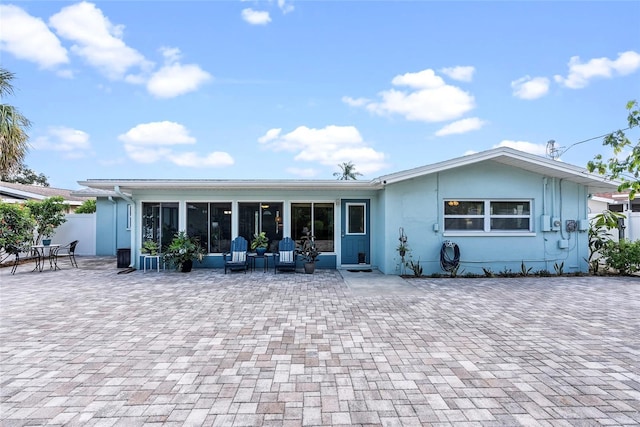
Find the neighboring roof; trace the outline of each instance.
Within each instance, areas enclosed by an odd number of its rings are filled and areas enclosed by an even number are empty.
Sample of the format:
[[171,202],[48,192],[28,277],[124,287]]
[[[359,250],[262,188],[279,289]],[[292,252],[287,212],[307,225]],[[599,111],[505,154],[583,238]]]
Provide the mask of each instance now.
[[618,187],[618,182],[609,180],[600,175],[589,173],[587,169],[521,151],[506,147],[497,148],[425,166],[386,175],[379,178],[383,183],[388,184],[457,168],[486,161],[492,161],[511,166],[549,177],[563,179],[587,186],[589,193],[610,192]]
[[550,177],[563,179],[587,186],[590,193],[607,192],[617,188],[618,183],[610,181],[599,175],[589,173],[586,169],[505,147],[501,147],[438,163],[386,175],[369,181],[343,180],[201,180],[155,179],[145,180],[91,179],[77,183],[90,188],[125,193],[130,193],[134,190],[151,189],[338,189],[361,189],[374,190],[381,189],[385,185],[456,168],[486,161],[493,161]]
[[49,187],[3,182],[5,181],[0,181],[0,195],[5,202],[13,202],[25,200],[43,200],[50,197],[59,196],[63,197],[66,203],[73,205],[79,205],[89,198],[72,195],[72,190]]

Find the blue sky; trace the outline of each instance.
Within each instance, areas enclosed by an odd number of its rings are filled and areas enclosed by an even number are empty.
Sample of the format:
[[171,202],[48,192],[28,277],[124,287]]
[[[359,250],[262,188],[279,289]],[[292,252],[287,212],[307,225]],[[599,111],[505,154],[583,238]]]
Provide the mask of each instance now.
[[218,1],[4,2],[0,7],[0,65],[16,74],[15,95],[2,101],[17,106],[32,122],[27,166],[47,176],[52,187],[79,188],[77,180],[110,178],[249,179],[332,179],[339,163],[352,161],[366,179],[505,145],[542,155],[549,140],[554,139],[564,162],[584,166],[597,153],[608,155],[601,138],[575,144],[626,126],[626,101],[640,98],[640,2],[563,2],[275,1]]

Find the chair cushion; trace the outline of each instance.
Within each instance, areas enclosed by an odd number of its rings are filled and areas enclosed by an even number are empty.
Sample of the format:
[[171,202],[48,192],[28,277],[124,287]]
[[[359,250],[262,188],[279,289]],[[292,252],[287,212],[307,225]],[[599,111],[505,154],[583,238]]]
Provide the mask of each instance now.
[[236,251],[232,252],[232,262],[237,263],[245,262],[246,260],[246,252],[242,251]]
[[293,251],[281,251],[279,254],[279,261],[282,262],[288,263],[293,262]]

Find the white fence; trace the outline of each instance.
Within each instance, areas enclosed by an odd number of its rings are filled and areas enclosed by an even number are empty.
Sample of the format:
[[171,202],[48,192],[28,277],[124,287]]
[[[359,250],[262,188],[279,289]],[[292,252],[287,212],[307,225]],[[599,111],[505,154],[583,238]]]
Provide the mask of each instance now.
[[75,251],[76,255],[93,256],[96,254],[96,214],[66,214],[67,221],[57,228],[51,242],[65,245],[75,240],[79,241]]
[[[627,211],[623,213],[625,214],[624,223],[624,235],[627,240],[632,241],[640,240],[640,212],[635,212]],[[612,229],[609,233],[613,240],[617,241],[619,237],[619,229]],[[594,218],[597,214],[590,214],[589,217],[590,220]]]

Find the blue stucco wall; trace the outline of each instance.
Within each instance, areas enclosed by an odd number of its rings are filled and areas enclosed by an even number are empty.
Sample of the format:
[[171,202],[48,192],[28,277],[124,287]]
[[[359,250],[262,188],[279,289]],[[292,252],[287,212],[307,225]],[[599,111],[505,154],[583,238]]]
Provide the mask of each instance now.
[[[587,271],[588,241],[587,231],[568,233],[564,231],[566,220],[579,220],[587,218],[587,192],[584,186],[557,179],[548,178],[545,185],[544,176],[490,161],[388,185],[385,190],[385,242],[387,256],[380,269],[389,275],[403,273],[397,250],[399,227],[403,227],[408,239],[412,258],[424,267],[424,274],[445,273],[440,266],[440,251],[444,240],[453,241],[460,247],[461,263],[458,273],[469,273],[482,274],[484,268],[497,272],[508,270],[519,271],[522,263],[533,271],[544,270],[554,273],[554,266],[563,264],[564,272]],[[443,203],[447,199],[532,199],[533,232],[528,235],[510,235],[486,233],[477,234],[444,232]],[[562,231],[542,232],[541,227],[542,214],[560,218],[562,222]],[[559,240],[564,240],[567,248],[559,248]]]
[[118,248],[130,248],[131,244],[130,230],[127,229],[127,203],[122,199],[114,197],[112,202],[107,198],[98,198],[96,202],[96,255],[103,256],[116,256]]

